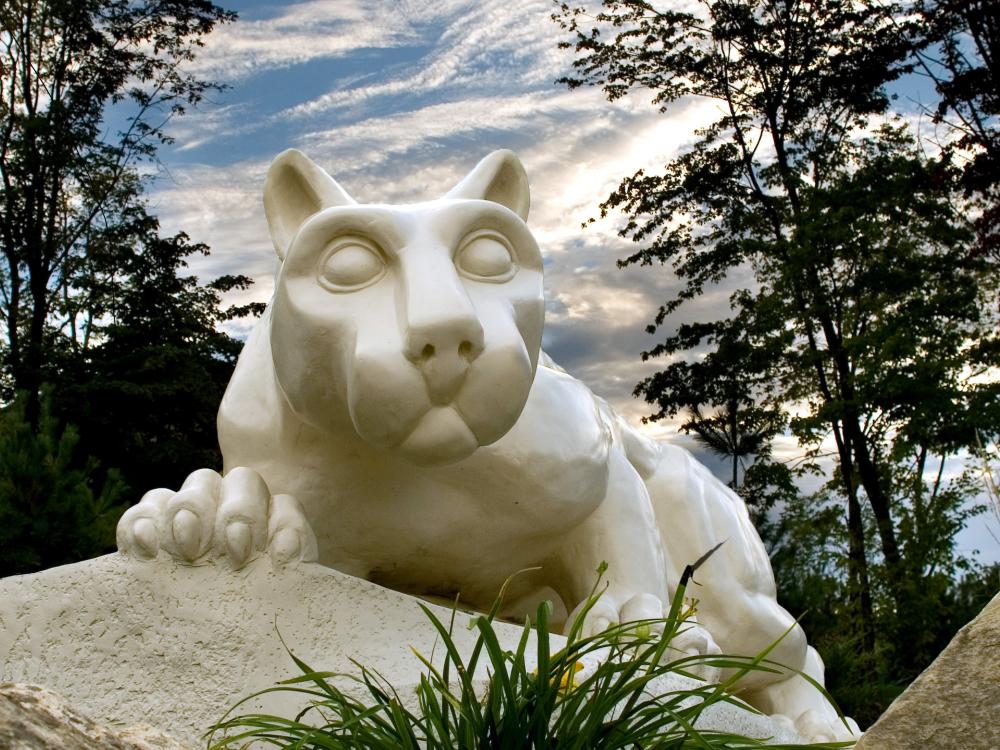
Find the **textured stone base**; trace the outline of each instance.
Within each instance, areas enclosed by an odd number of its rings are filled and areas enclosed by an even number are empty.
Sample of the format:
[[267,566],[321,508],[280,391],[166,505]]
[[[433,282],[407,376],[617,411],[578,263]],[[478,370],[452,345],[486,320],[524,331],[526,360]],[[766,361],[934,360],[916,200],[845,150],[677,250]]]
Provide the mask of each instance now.
[[998,750],[1000,746],[1000,593],[972,621],[961,629],[930,666],[897,698],[857,744],[855,750]]
[[[147,723],[192,746],[199,746],[202,734],[240,698],[299,673],[279,641],[277,630],[298,656],[317,669],[357,673],[351,658],[380,672],[405,695],[411,695],[423,667],[410,648],[429,656],[434,651],[436,634],[414,598],[312,563],[276,571],[265,557],[236,572],[220,564],[186,568],[162,561],[143,563],[114,554],[81,563],[0,580],[0,682],[37,683],[61,694],[76,708],[97,720],[118,727]],[[796,741],[796,736],[765,717],[728,705],[713,706],[700,725],[785,742]],[[245,703],[241,711],[261,709],[290,716],[300,704],[272,694],[264,704]],[[457,614],[454,633],[458,647],[468,653],[474,640],[466,615]],[[497,631],[505,648],[515,647],[522,629],[498,623]],[[451,614],[449,609],[431,606],[446,623]]]

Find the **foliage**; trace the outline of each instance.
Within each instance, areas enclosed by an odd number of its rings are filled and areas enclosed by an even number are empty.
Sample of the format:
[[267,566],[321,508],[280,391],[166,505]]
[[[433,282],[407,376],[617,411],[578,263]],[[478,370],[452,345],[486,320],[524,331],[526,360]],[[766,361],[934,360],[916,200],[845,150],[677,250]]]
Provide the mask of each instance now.
[[[165,124],[218,87],[184,72],[184,63],[191,60],[203,34],[235,16],[204,0],[12,0],[0,12],[0,174],[0,249],[4,258],[0,274],[0,317],[4,330],[3,358],[9,396],[14,390],[25,392],[28,423],[37,424],[40,391],[66,324],[57,315],[58,301],[78,294],[82,268],[94,262],[90,252],[109,243],[127,245],[138,240],[128,231],[133,223],[119,219],[145,212],[136,199],[137,163],[153,158],[157,146],[168,141]],[[110,106],[125,122],[119,133],[105,120]]]
[[[592,637],[581,637],[585,615],[601,596],[594,591],[573,624],[565,646],[554,653],[547,627],[552,604],[544,602],[537,608],[534,659],[528,655],[532,627],[527,621],[515,651],[504,651],[493,623],[503,597],[503,590],[488,615],[473,617],[469,626],[477,631],[470,657],[464,660],[453,639],[454,616],[447,627],[428,607],[420,605],[437,632],[446,653],[441,667],[417,653],[425,668],[417,688],[415,712],[393,686],[372,670],[358,664],[360,676],[317,671],[291,654],[302,673],[241,702],[274,692],[299,694],[311,703],[293,719],[258,714],[224,718],[211,730],[209,743],[213,750],[241,746],[250,739],[285,748],[582,748],[752,748],[765,746],[762,741],[723,732],[696,729],[694,725],[703,712],[716,703],[735,703],[730,693],[750,671],[775,672],[780,667],[766,658],[770,648],[753,658],[736,656],[687,656],[669,661],[670,640],[686,628],[692,611],[683,605],[685,588],[694,567],[688,567],[665,619],[622,624]],[[734,675],[718,685],[702,682],[691,673],[701,666],[731,669]],[[690,687],[662,692],[652,683],[669,675],[692,678]],[[347,680],[363,688],[368,701],[359,700],[337,684]],[[843,748],[852,742],[766,746],[775,747]],[[486,667],[485,687],[477,693],[475,678],[479,665]],[[304,721],[310,714],[319,720],[315,725]],[[218,732],[226,736],[213,742]]]
[[[983,567],[963,564],[933,571],[914,582],[921,588],[924,613],[901,626],[884,587],[874,586],[875,648],[870,651],[862,641],[847,581],[847,538],[837,497],[826,496],[825,502],[813,497],[804,497],[776,518],[775,527],[766,531],[774,550],[772,561],[776,577],[779,602],[792,612],[802,613],[800,623],[825,661],[827,688],[845,712],[865,727],[875,720],[915,677],[915,671],[928,664],[949,642],[959,628],[969,622],[996,593],[1000,584],[997,566]],[[908,638],[901,650],[892,641],[893,635]],[[872,570],[872,581],[879,582],[880,570],[876,564]],[[899,655],[908,650],[906,663],[900,663]]]
[[[907,497],[899,497],[900,538],[913,587],[906,593],[914,606],[903,619],[899,614],[885,580],[883,565],[877,556],[869,561],[872,582],[873,644],[865,644],[856,619],[857,594],[849,585],[849,541],[842,517],[842,504],[835,482],[807,495],[798,490],[784,494],[773,512],[755,519],[771,558],[780,602],[790,611],[801,615],[801,624],[826,663],[827,686],[843,709],[863,726],[875,720],[916,675],[945,647],[958,629],[974,617],[995,594],[1000,581],[996,566],[984,567],[954,553],[954,536],[970,514],[979,510],[967,503],[977,477],[968,470],[932,489],[933,500],[923,509],[925,517],[918,523]],[[865,525],[871,549],[874,524],[866,513]],[[900,646],[893,639],[905,639]]]
[[943,145],[946,159],[954,156],[962,161],[962,184],[967,196],[974,197],[977,213],[975,224],[979,237],[979,250],[1000,261],[1000,98],[1000,76],[997,71],[1000,52],[1000,7],[991,0],[918,0],[913,5],[914,17],[910,16],[907,22],[897,22],[913,37],[914,57],[921,71],[933,81],[938,95],[938,103],[931,113],[934,123],[945,125],[948,131]]
[[81,467],[77,456],[78,436],[72,428],[61,429],[46,407],[42,411],[38,430],[33,430],[24,417],[24,398],[17,400],[0,413],[0,577],[30,572],[40,568],[65,564],[103,553],[113,546],[116,521],[123,508],[117,504],[122,493],[120,483],[113,472],[107,476],[100,491],[96,491],[93,459],[86,459]]

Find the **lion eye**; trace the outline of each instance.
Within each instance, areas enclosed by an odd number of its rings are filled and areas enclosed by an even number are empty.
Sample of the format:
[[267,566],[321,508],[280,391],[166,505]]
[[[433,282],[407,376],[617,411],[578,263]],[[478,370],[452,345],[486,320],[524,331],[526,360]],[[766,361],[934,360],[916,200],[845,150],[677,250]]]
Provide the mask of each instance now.
[[475,279],[493,282],[502,282],[512,277],[516,269],[511,250],[505,238],[493,232],[476,234],[465,242],[456,257],[456,264],[463,273]]
[[322,284],[332,291],[353,291],[368,285],[381,276],[385,269],[385,264],[380,253],[375,245],[369,241],[359,237],[349,237],[336,240],[322,262],[319,277]]

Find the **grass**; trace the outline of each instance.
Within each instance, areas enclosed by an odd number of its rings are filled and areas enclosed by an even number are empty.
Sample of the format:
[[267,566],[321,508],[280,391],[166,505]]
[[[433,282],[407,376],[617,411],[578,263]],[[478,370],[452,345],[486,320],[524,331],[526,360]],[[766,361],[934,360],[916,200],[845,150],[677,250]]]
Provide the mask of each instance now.
[[[688,566],[665,618],[617,625],[595,636],[582,637],[584,618],[600,597],[596,585],[583,611],[576,617],[564,647],[553,652],[548,627],[552,604],[544,602],[537,609],[535,627],[526,621],[515,650],[504,650],[494,626],[503,596],[503,589],[489,613],[472,617],[469,627],[477,632],[470,656],[464,659],[453,641],[454,611],[447,625],[428,607],[420,604],[445,651],[440,666],[414,650],[424,667],[414,698],[408,699],[379,674],[359,663],[355,675],[316,670],[288,650],[301,674],[243,699],[207,733],[210,750],[252,747],[319,749],[425,748],[429,750],[555,748],[566,750],[641,748],[714,750],[763,747],[765,741],[724,732],[696,728],[700,715],[713,704],[730,703],[752,711],[731,694],[748,673],[789,671],[766,658],[776,643],[755,657],[713,655],[671,657],[670,641],[691,624],[692,607],[685,605],[684,592],[696,566]],[[292,718],[263,714],[231,715],[245,702],[274,692],[300,694],[306,707]],[[732,670],[730,678],[714,684],[698,680],[695,671],[704,666]],[[652,684],[671,674],[693,679],[680,689],[651,689]],[[852,741],[804,745],[767,745],[774,750],[809,747],[818,749],[850,748]],[[362,689],[363,701],[344,689],[345,683]],[[478,666],[486,664],[486,681],[473,679]]]

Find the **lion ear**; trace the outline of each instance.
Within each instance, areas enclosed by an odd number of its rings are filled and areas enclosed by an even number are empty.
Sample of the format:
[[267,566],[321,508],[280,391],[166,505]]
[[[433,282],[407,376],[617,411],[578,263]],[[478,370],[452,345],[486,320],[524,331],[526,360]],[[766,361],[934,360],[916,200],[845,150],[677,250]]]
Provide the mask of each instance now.
[[503,205],[518,214],[523,220],[527,220],[530,203],[530,198],[527,174],[519,159],[511,150],[498,150],[488,155],[460,182],[445,195],[446,198],[489,200]]
[[272,240],[279,258],[283,259],[293,239],[301,226],[310,216],[327,207],[352,205],[356,203],[336,181],[300,151],[290,148],[278,155],[269,168],[264,187],[264,206]]

